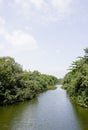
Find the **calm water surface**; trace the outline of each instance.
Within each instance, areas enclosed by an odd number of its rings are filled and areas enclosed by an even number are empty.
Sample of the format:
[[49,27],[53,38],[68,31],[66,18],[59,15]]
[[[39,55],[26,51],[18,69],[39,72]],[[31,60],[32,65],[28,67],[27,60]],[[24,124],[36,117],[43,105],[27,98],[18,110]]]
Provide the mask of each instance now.
[[0,107],[0,130],[88,130],[88,110],[86,109],[81,108],[75,104],[71,102],[70,101],[65,91],[60,88],[60,86],[57,86],[59,87],[55,90],[52,90],[45,92],[42,94],[37,98],[31,101],[27,102],[25,102],[13,105],[12,106]]

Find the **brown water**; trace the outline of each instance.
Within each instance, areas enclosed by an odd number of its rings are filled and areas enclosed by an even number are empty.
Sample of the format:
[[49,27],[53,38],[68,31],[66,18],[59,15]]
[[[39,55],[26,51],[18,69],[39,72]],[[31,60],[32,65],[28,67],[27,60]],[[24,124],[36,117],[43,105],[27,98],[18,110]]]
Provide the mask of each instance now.
[[32,101],[19,103],[11,106],[0,107],[0,130],[88,130],[88,110],[86,109],[84,109],[78,106],[74,103],[71,103],[65,91],[63,90],[58,86],[59,87],[55,90],[50,90],[39,95],[39,97],[33,100]]

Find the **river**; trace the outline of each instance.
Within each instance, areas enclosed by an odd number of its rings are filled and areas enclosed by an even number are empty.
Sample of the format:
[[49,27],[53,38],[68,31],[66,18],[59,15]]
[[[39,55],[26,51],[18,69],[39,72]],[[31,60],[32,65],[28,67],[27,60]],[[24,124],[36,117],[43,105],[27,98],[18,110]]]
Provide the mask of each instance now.
[[43,93],[38,96],[37,98],[30,101],[28,101],[9,106],[0,107],[0,130],[88,130],[88,110],[80,107],[71,101],[70,100],[67,95],[65,90],[61,89],[59,85],[58,85],[56,90],[50,90]]

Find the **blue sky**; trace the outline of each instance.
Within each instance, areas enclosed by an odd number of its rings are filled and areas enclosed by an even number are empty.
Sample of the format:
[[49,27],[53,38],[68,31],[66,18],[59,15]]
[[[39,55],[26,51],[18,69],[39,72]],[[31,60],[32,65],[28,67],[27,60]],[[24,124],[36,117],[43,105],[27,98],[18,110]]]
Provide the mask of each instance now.
[[14,57],[16,61],[22,65],[24,69],[31,70],[39,70],[41,73],[52,74],[59,77],[63,77],[67,72],[67,70],[73,61],[79,56],[85,55],[84,54],[83,49],[87,47],[88,47],[88,1],[86,0],[75,0],[77,1],[71,0],[0,0],[0,56],[9,56]]

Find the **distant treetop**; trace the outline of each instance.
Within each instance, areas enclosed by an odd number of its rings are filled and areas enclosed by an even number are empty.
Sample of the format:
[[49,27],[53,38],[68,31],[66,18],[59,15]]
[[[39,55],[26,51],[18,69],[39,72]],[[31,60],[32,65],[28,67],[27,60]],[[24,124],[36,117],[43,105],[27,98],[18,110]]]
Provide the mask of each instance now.
[[85,56],[88,56],[88,48],[86,48],[84,50],[85,52]]

